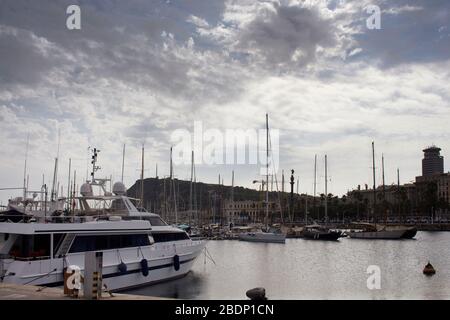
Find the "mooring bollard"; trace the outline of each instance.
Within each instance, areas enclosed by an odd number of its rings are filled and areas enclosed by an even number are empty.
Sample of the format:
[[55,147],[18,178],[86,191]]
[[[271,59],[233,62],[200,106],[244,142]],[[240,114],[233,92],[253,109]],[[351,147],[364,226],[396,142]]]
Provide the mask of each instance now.
[[259,287],[248,290],[246,293],[247,297],[251,299],[252,300],[257,300],[255,301],[262,300],[267,300],[265,289],[266,288]]

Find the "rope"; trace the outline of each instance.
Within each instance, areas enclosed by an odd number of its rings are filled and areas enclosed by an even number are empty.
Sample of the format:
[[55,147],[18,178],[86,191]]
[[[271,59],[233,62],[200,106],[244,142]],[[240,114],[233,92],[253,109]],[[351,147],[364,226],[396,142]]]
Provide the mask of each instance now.
[[26,285],[36,280],[49,275],[54,272],[58,270],[56,268],[46,274],[39,276],[23,284],[24,285]]
[[207,256],[214,264],[215,266],[216,264],[214,260],[206,247],[205,248],[205,256]]

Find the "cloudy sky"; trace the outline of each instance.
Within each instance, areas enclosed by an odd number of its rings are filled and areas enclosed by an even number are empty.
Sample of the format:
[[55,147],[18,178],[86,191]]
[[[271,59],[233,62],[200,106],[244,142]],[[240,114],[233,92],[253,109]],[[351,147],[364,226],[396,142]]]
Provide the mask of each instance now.
[[[396,181],[396,167],[400,168],[401,182],[408,182],[421,172],[422,147],[433,144],[440,146],[447,163],[450,156],[450,3],[445,0],[366,0],[362,1],[238,0],[172,0],[88,1],[0,0],[0,136],[1,146],[0,187],[22,186],[27,135],[29,134],[28,170],[31,188],[40,189],[43,173],[50,184],[60,134],[60,156],[59,179],[66,189],[69,157],[77,171],[78,183],[86,177],[87,146],[100,148],[101,175],[120,178],[122,145],[127,144],[125,182],[129,187],[139,176],[141,144],[146,146],[145,177],[154,176],[157,162],[160,176],[168,174],[169,149],[174,131],[182,129],[193,131],[194,121],[201,121],[204,129],[260,129],[264,127],[265,113],[269,113],[271,128],[280,130],[280,166],[287,171],[293,167],[300,178],[300,191],[312,193],[314,156],[318,154],[318,192],[323,190],[323,154],[329,154],[329,192],[342,194],[358,185],[371,184],[371,141],[375,140],[378,180],[381,174],[381,152],[385,154],[386,182]],[[259,173],[258,165],[206,165],[198,163],[196,167],[198,180],[215,183],[220,172],[226,185],[231,183],[231,170],[236,170],[236,185],[250,186]],[[75,3],[81,8],[81,30],[68,30],[66,8]],[[367,29],[367,5],[377,5],[381,10],[381,29]],[[189,166],[177,165],[174,170],[177,177],[187,180],[190,174]],[[1,201],[21,192],[0,191]]]

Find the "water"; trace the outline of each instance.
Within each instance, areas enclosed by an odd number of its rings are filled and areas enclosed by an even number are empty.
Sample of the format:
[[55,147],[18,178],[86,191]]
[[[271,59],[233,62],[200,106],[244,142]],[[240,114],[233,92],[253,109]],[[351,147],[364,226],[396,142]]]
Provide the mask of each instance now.
[[[265,287],[268,299],[450,299],[450,232],[418,232],[414,240],[362,240],[345,238],[335,242],[331,242],[297,239],[287,239],[285,244],[270,244],[235,241],[209,241],[207,247],[215,261],[216,265],[202,255],[196,260],[191,273],[181,279],[138,289],[128,292],[134,294],[187,299],[246,299],[245,292],[252,287]],[[366,272],[368,265],[378,265],[381,270],[381,289],[369,290],[367,286],[367,279],[370,275]],[[431,277],[423,275],[422,270],[429,259],[438,273]]]

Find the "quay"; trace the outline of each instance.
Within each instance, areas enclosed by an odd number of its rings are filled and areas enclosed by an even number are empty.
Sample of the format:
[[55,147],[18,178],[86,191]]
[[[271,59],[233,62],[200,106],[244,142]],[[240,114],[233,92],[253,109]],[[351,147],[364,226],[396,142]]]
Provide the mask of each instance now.
[[[2,283],[0,286],[0,300],[84,300],[82,295],[78,298],[69,297],[63,294],[63,289],[55,287],[47,287],[27,285],[7,284]],[[113,293],[112,296],[108,293],[103,293],[101,300],[171,300],[173,299],[147,296],[133,295],[127,294]]]

